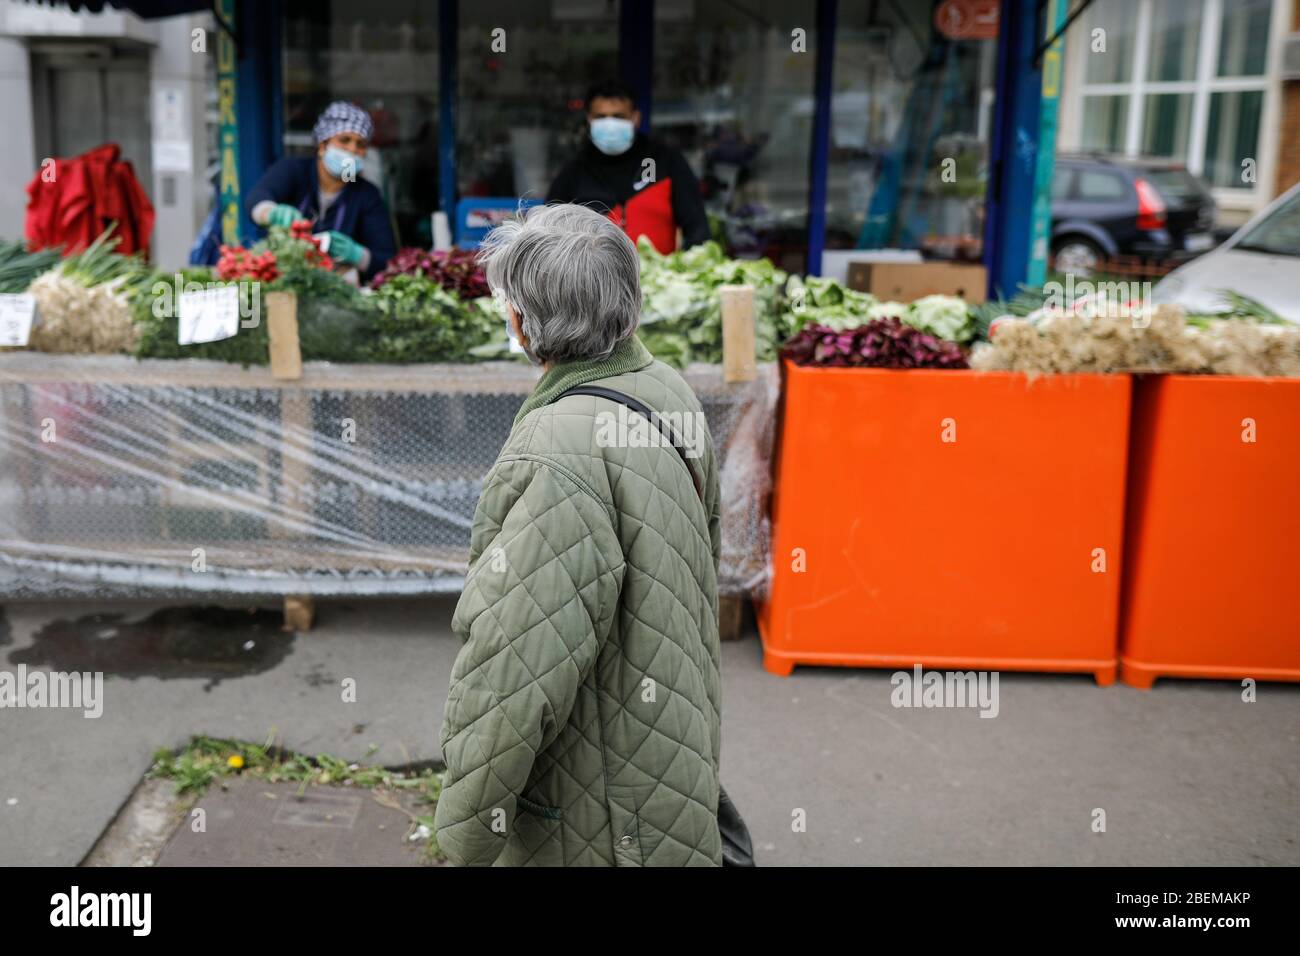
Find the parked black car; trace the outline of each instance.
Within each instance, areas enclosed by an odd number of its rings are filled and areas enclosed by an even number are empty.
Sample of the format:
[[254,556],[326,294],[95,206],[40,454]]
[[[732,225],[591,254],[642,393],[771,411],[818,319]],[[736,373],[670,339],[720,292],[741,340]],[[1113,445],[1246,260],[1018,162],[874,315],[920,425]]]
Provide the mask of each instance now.
[[1116,256],[1136,256],[1151,262],[1183,261],[1215,247],[1215,203],[1208,186],[1179,163],[1156,159],[1067,154],[1056,156],[1052,198],[1052,251],[1056,269],[1084,276],[1101,268],[1106,260]]

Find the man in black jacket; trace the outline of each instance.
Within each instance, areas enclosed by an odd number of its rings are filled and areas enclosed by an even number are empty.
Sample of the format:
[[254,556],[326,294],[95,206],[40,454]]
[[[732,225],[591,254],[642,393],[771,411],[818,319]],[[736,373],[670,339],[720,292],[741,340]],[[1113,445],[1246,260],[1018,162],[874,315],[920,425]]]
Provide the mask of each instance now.
[[616,221],[634,241],[644,234],[660,252],[667,253],[677,248],[677,231],[681,229],[683,246],[689,247],[709,239],[710,231],[697,179],[680,153],[657,140],[636,131],[641,118],[629,86],[611,79],[592,86],[586,98],[589,139],[578,156],[566,165],[550,187],[546,201],[585,204]]

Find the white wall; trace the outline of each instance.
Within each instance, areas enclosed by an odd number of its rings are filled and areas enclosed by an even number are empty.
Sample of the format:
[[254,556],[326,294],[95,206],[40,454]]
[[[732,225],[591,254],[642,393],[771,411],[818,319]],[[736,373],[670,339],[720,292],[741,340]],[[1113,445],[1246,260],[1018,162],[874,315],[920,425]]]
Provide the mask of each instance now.
[[[205,106],[207,57],[215,56],[216,38],[209,15],[171,17],[159,22],[159,38],[151,60],[152,134],[154,140],[152,197],[157,215],[153,246],[153,261],[164,270],[180,268],[188,261],[188,252],[212,203],[212,190],[204,175],[206,160]],[[206,52],[195,52],[193,30],[205,30]],[[180,169],[174,161],[188,144],[189,167]]]

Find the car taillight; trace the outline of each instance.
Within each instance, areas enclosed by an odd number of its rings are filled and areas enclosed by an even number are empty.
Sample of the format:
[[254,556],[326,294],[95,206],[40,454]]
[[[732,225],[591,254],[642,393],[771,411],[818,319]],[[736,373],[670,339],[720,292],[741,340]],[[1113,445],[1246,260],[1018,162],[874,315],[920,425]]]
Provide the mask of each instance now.
[[1135,187],[1138,198],[1138,206],[1137,227],[1142,230],[1156,230],[1165,228],[1167,222],[1166,215],[1166,205],[1156,189],[1146,180],[1140,178],[1135,180]]

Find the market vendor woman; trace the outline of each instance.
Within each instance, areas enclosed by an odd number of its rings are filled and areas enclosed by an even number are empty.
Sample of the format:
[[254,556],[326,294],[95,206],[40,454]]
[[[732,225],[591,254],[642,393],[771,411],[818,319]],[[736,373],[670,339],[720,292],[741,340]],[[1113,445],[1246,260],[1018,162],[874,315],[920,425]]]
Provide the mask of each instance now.
[[313,234],[329,233],[328,253],[334,260],[355,266],[366,280],[382,269],[397,249],[388,210],[376,185],[360,177],[374,126],[368,112],[346,101],[335,101],[322,112],[313,129],[317,152],[311,157],[284,157],[268,169],[249,195],[248,208],[252,221],[259,226],[289,226],[297,220],[310,221]]

